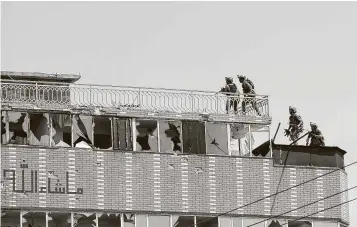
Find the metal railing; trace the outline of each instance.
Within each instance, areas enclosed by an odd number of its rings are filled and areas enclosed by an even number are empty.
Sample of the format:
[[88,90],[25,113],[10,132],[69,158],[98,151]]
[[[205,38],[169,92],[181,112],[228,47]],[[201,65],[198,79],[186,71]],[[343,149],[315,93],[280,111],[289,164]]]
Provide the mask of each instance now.
[[[188,113],[227,114],[226,105],[229,100],[238,101],[238,109],[236,114],[256,115],[269,116],[269,107],[268,96],[264,95],[256,95],[252,97],[245,97],[242,95],[231,95],[227,96],[227,94],[208,91],[180,90],[157,88],[153,88],[118,86],[93,85],[79,84],[44,83],[13,81],[1,80],[1,103],[33,104],[39,106],[69,108],[84,106],[142,111]],[[233,112],[234,110],[232,105],[229,112]],[[242,105],[247,107],[243,110]]]

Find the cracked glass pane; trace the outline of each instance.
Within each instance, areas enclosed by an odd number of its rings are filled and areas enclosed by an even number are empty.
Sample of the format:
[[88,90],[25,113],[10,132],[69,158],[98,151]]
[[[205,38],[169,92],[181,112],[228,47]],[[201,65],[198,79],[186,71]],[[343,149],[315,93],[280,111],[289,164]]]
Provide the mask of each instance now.
[[202,216],[198,216],[197,215],[196,220],[197,227],[218,227],[218,217],[211,217],[207,216],[207,217]]
[[7,129],[6,131],[7,126],[6,128],[7,117],[6,117],[7,115],[5,111],[1,111],[1,143],[4,144],[7,142],[6,139],[6,135]]
[[83,148],[91,148],[93,143],[93,135],[93,116],[75,115],[73,117],[73,143],[74,147]]
[[137,120],[136,123],[136,130],[137,136],[136,140],[137,144],[137,150],[140,151],[149,151],[158,152],[158,138],[157,121],[153,120]]
[[97,225],[95,223],[96,215],[95,213],[74,213],[73,216],[73,222],[74,220],[73,226],[76,227],[92,227]]
[[71,214],[69,213],[53,212],[49,212],[48,215],[48,227],[71,227]]
[[252,145],[252,152],[254,156],[266,157],[270,157],[271,155],[269,149],[265,149],[260,151],[262,152],[257,152],[257,149],[254,153],[253,151],[257,148],[264,143],[269,142],[270,138],[270,128],[269,126],[256,124],[252,124],[251,126],[250,124],[251,129],[251,133],[253,138],[254,138],[254,142]]
[[165,216],[153,215],[149,215],[149,227],[170,227],[170,216]]
[[121,219],[120,214],[109,213],[106,213],[102,214],[97,214],[99,215],[98,220],[98,226],[100,227],[104,226],[105,227],[121,227]]
[[14,144],[27,145],[28,143],[27,135],[29,128],[29,122],[27,113],[21,112],[14,112],[10,111],[8,112],[9,126],[9,142],[10,144]]
[[1,213],[1,227],[20,227],[20,212],[18,211],[8,211],[2,210]]
[[135,214],[123,214],[124,227],[135,227]]
[[46,227],[46,213],[42,212],[26,212],[28,213],[23,213],[22,220],[22,226],[25,227]]
[[49,120],[49,114],[47,113],[30,113],[29,116],[30,125],[29,136],[29,143],[30,145],[34,145],[49,146],[50,139]]
[[160,152],[171,152],[182,153],[182,149],[181,126],[181,122],[179,121],[159,121],[160,144]]
[[72,134],[71,136],[72,128],[72,124],[71,115],[67,114],[53,114],[51,115],[52,121],[52,129],[51,127],[52,133],[52,137],[51,144],[52,146],[61,147],[71,147],[72,141]]
[[229,155],[228,144],[227,128],[227,124],[223,123],[215,123],[207,122],[206,125],[206,144],[207,154],[220,155]]
[[112,129],[112,125],[111,118],[107,117],[94,117],[94,147],[98,148],[99,149],[112,149],[112,133],[111,135]]
[[194,216],[181,216],[173,215],[172,218],[172,226],[175,227],[187,227],[194,226],[195,222],[194,224]]
[[113,118],[113,143],[114,149],[125,150],[132,150],[133,148],[132,135],[132,130],[131,119],[127,118]]
[[205,126],[204,122],[187,121],[183,121],[182,124],[183,147],[183,153],[200,154],[206,154],[205,133]]
[[312,223],[308,221],[289,221],[288,223],[288,227],[312,227]]

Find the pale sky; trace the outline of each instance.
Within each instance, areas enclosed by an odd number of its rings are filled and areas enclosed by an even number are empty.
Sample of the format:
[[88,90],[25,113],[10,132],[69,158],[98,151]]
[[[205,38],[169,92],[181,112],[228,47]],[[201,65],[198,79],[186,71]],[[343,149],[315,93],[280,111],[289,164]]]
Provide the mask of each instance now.
[[[108,84],[189,89],[218,90],[224,83],[224,76],[236,77],[237,73],[244,74],[254,81],[257,93],[270,95],[270,108],[273,119],[272,127],[274,131],[279,121],[283,123],[283,128],[287,127],[289,105],[295,106],[303,118],[307,129],[310,121],[316,122],[322,131],[329,146],[338,146],[346,150],[345,165],[357,160],[357,138],[356,133],[357,101],[356,79],[357,73],[357,2],[143,2],[93,2],[81,3],[61,2],[53,3],[39,2],[35,3],[25,2],[20,3],[2,2],[1,19],[1,70],[32,71],[55,73],[82,73],[81,83]],[[347,169],[350,187],[357,184],[357,164]],[[357,203],[350,205],[350,216],[351,226],[357,226]],[[276,143],[288,143],[281,130]],[[356,198],[357,190],[349,192],[351,198]]]

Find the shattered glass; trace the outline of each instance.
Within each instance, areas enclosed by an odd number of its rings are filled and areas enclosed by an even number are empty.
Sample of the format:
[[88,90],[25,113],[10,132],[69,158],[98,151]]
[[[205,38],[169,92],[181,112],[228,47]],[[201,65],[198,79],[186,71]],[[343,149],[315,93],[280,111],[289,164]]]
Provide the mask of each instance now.
[[29,130],[29,123],[28,114],[23,112],[14,112],[10,111],[8,112],[9,126],[9,142],[10,144],[14,144],[27,145],[28,143],[27,134]]
[[137,150],[140,151],[149,151],[158,152],[158,138],[157,121],[153,120],[137,120],[136,123],[136,131],[137,139],[136,137],[137,146]]
[[[53,212],[49,212],[48,215],[48,227],[71,227],[71,214],[69,213]],[[26,227],[25,225],[24,227]]]
[[78,115],[74,115],[73,118],[73,143],[74,147],[83,148],[91,148],[93,145],[93,118],[92,116]]
[[172,218],[172,223],[174,227],[183,227],[194,226],[195,222],[194,224],[194,218],[196,217],[192,216],[181,216],[173,215]]
[[6,120],[7,122],[6,117],[7,119],[6,114],[6,112],[5,111],[1,111],[1,143],[4,144],[7,142],[6,139],[6,131],[7,133],[6,126]]
[[103,226],[108,227],[121,227],[121,219],[120,214],[103,213],[105,214],[101,214],[98,218],[98,225],[99,227]]
[[208,217],[200,216],[196,216],[196,221],[197,227],[218,227],[218,217]]
[[160,144],[160,152],[171,152],[182,153],[182,149],[181,126],[181,122],[179,121],[159,121]]
[[49,114],[47,113],[30,113],[29,116],[30,123],[29,138],[29,143],[30,145],[34,145],[49,146],[50,139]]
[[222,155],[229,155],[228,144],[227,128],[227,124],[223,123],[215,123],[207,122],[206,125],[206,144],[207,154]]
[[71,147],[72,143],[72,134],[71,136],[72,128],[72,124],[71,115],[67,114],[53,114],[51,115],[52,121],[52,129],[51,127],[52,133],[52,137],[51,144],[52,146],[61,147]]

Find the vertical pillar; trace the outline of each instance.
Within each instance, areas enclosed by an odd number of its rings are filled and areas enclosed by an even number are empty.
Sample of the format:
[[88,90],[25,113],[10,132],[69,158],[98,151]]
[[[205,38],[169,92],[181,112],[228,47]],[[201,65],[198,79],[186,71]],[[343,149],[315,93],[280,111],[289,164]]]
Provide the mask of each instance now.
[[249,155],[251,158],[252,154],[252,138],[251,127],[249,123],[248,127],[249,139]]
[[46,223],[46,227],[48,227],[48,220],[49,222],[48,216],[48,212],[45,212],[46,217],[45,215]]
[[[75,213],[71,212],[71,227],[72,227],[76,226],[74,224],[74,214]],[[22,227],[22,226],[21,225],[21,227]]]
[[132,130],[132,135],[133,147],[133,151],[137,151],[136,140],[136,119],[134,118],[132,118],[132,128],[131,126]]

